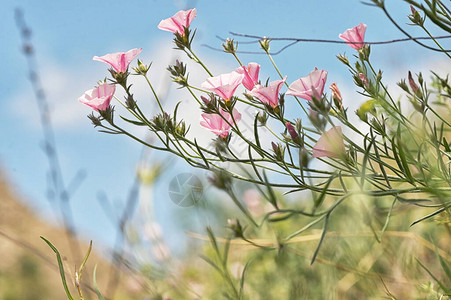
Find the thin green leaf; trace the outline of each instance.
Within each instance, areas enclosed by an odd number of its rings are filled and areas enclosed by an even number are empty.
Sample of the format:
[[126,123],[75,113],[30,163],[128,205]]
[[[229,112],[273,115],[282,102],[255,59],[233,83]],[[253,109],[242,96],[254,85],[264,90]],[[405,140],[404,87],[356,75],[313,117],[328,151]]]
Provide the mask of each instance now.
[[277,199],[276,197],[273,189],[267,178],[266,173],[264,170],[263,173],[265,185],[267,188],[269,196],[269,201],[277,210],[278,208]]
[[54,252],[56,255],[60,273],[60,276],[68,299],[72,300],[74,299],[71,294],[67,285],[64,268],[61,256],[59,252],[56,247],[53,246],[53,244],[43,237],[42,236],[39,238],[43,239]]
[[403,166],[404,172],[407,178],[409,179],[410,183],[414,184],[414,179],[410,171],[409,165],[408,165],[406,157],[406,153],[403,148],[400,138],[399,134],[397,137],[397,143],[399,154],[400,159]]
[[205,164],[205,167],[206,169],[210,169],[208,160],[207,160],[199,147],[197,143],[197,141],[198,140],[194,139],[194,142],[199,154],[203,160]]
[[260,181],[264,181],[263,180],[257,169],[252,156],[251,151],[251,146],[249,146],[248,149],[249,160],[250,160],[252,167],[255,173],[259,179]]
[[[375,141],[375,138],[372,138],[368,146],[364,148],[366,149],[364,155],[362,163],[362,167],[361,180],[360,184],[362,188],[363,187],[365,179],[366,167],[369,158],[371,147]],[[367,135],[365,136],[365,140],[366,142]]]
[[176,105],[174,109],[174,121],[178,120],[176,119],[179,105],[182,103],[181,102],[180,100]]
[[256,142],[257,147],[260,148],[261,148],[259,137],[258,130],[257,121],[258,123],[258,113],[255,117],[254,122],[254,135]]
[[230,247],[230,239],[227,239],[226,244],[225,242],[223,253],[223,257],[222,262],[225,269],[227,265],[227,263]]
[[245,279],[246,274],[249,267],[252,261],[253,260],[249,260],[244,267],[242,274],[241,273],[240,286],[239,294],[242,298],[243,294],[243,291]]
[[211,243],[215,251],[218,256],[219,257],[220,257],[220,253],[218,245],[216,239],[212,230],[210,227],[207,227],[207,233],[209,237]]
[[391,185],[385,170],[385,168],[382,163],[379,153],[378,148],[376,143],[373,144],[374,148],[376,157],[382,173],[386,182],[389,187],[391,187]]
[[88,250],[81,265],[80,266],[79,271],[78,271],[80,282],[81,280],[82,272],[87,261],[91,252],[92,248],[92,241],[91,239],[90,244]]
[[283,213],[278,215],[275,217],[270,217],[268,220],[268,222],[273,223],[285,220],[290,218],[294,213],[290,212],[288,212],[284,214]]
[[449,291],[443,283],[428,270],[421,262],[417,257],[416,260],[423,269],[432,277],[445,293],[448,293]]
[[144,122],[132,120],[124,117],[120,115],[121,118],[125,121],[138,126],[146,126],[148,125],[144,123]]
[[330,214],[327,214],[325,218],[325,222],[323,230],[318,244],[317,248],[316,248],[311,261],[311,265],[313,264],[316,258],[322,244],[325,238],[327,230]]
[[380,240],[382,240],[383,235],[386,230],[388,226],[393,209],[397,201],[397,197],[395,197],[390,208],[389,212],[387,214],[386,220],[384,225],[381,231],[381,233],[379,239]]
[[93,275],[93,285],[96,293],[99,300],[105,300],[100,291],[97,284],[96,278],[96,274],[97,264],[94,266]]
[[418,223],[419,223],[440,213],[444,211],[445,209],[446,208],[442,208],[438,210],[419,219],[413,222],[410,226],[411,227]]
[[330,176],[327,182],[320,195],[317,199],[314,200],[314,207],[315,209],[319,207],[323,202],[325,198],[326,194],[328,188],[331,183],[337,176],[338,175],[334,174]]
[[[437,256],[439,259],[439,261],[449,280],[451,280],[451,270],[447,263],[446,262],[439,253],[438,250],[437,245],[434,243],[435,252]],[[449,291],[450,290],[446,291],[449,292]]]
[[451,152],[451,150],[447,141],[445,137],[443,137],[443,144],[446,152]]
[[224,276],[224,274],[220,267],[216,265],[216,263],[212,261],[212,260],[205,256],[201,255],[200,258],[207,262],[210,265],[217,271],[222,275],[220,276]]

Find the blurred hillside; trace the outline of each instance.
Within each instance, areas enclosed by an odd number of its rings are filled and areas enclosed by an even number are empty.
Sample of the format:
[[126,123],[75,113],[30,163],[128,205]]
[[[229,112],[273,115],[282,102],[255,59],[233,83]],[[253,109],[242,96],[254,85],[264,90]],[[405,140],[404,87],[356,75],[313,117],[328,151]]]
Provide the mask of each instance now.
[[[51,299],[65,299],[66,297],[59,274],[56,258],[53,252],[39,236],[45,237],[55,245],[63,256],[68,284],[73,291],[73,295],[77,295],[73,283],[73,272],[80,264],[84,255],[88,248],[88,243],[67,236],[64,230],[48,224],[36,217],[30,209],[20,202],[17,196],[12,191],[4,174],[0,173],[0,258],[0,299],[4,300]],[[101,289],[107,285],[108,276],[104,276],[100,274],[111,274],[111,266],[105,259],[101,259],[101,254],[97,253],[95,242],[92,251],[86,266],[82,281],[90,286],[84,287],[84,295],[86,299],[94,299],[95,294],[89,290],[92,286],[92,276],[93,268],[97,263],[97,281]],[[115,299],[129,299],[129,297],[138,296],[132,291],[133,287],[126,288],[118,287]],[[80,250],[79,258],[75,260],[72,249],[77,248],[76,244]],[[131,282],[130,278],[125,280],[121,282]],[[128,298],[123,295],[128,294]]]

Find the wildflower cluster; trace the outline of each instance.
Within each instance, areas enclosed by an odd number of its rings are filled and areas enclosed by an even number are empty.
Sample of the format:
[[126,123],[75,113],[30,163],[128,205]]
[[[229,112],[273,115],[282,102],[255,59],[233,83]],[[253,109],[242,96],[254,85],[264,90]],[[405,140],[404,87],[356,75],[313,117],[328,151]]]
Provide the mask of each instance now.
[[[100,113],[99,117],[89,116],[95,125],[106,132],[126,135],[149,147],[179,156],[192,166],[210,171],[213,185],[227,193],[242,213],[241,218],[229,224],[234,236],[257,247],[279,251],[294,238],[300,236],[318,224],[323,224],[322,234],[312,258],[314,262],[326,235],[331,214],[346,200],[361,196],[372,201],[390,198],[391,206],[386,207],[386,224],[378,228],[371,228],[380,237],[386,229],[393,209],[402,203],[419,205],[424,197],[436,211],[421,218],[412,224],[428,219],[436,214],[449,213],[451,188],[450,147],[447,141],[447,133],[450,129],[448,100],[451,96],[451,89],[447,79],[434,74],[432,89],[428,86],[421,73],[414,77],[409,70],[407,81],[401,80],[399,85],[404,91],[414,110],[410,110],[394,100],[383,81],[382,72],[375,69],[370,61],[371,46],[364,41],[367,26],[362,23],[338,35],[354,52],[354,62],[343,54],[336,57],[351,71],[351,78],[366,100],[355,113],[360,121],[351,121],[344,97],[336,83],[330,84],[330,94],[325,90],[329,72],[317,68],[292,80],[280,73],[269,52],[271,39],[267,38],[260,40],[260,46],[271,60],[280,78],[273,81],[261,79],[261,65],[254,61],[243,65],[237,55],[238,43],[228,38],[224,44],[224,52],[231,54],[236,58],[238,66],[227,73],[214,75],[194,52],[191,24],[197,13],[195,9],[179,12],[172,17],[161,21],[157,28],[173,32],[176,49],[184,51],[191,60],[201,65],[206,74],[199,88],[190,84],[187,65],[180,61],[168,67],[172,80],[193,95],[193,107],[197,106],[200,126],[211,132],[216,146],[214,150],[207,144],[200,144],[194,135],[189,133],[184,121],[176,120],[178,104],[171,117],[164,109],[147,76],[149,69],[139,61],[135,71],[146,79],[160,109],[154,118],[141,111],[139,101],[135,100],[127,84],[129,63],[140,54],[141,49],[133,49],[124,53],[115,53],[93,58],[111,65],[111,83],[102,82],[97,88],[88,91],[78,100]],[[114,111],[110,103],[117,84],[126,91],[126,104],[120,102],[131,115],[120,119],[134,126],[147,126],[157,139],[158,143],[148,144],[113,120]],[[259,245],[249,240],[247,235],[275,222],[295,222],[299,217],[313,220],[287,234],[281,234],[274,245]],[[263,216],[255,217],[236,195],[233,183],[238,180],[255,185],[270,207]],[[286,119],[285,110],[300,107],[298,119]],[[421,27],[424,21],[412,6],[411,21]],[[290,205],[278,191],[297,196],[298,203]],[[250,107],[257,111],[253,121],[245,119],[243,111]],[[233,149],[232,136],[248,149],[243,153]],[[307,202],[302,191],[309,191],[312,196]],[[216,242],[213,233],[209,231],[212,242]],[[434,101],[441,104],[439,108],[433,106]],[[273,128],[284,128],[279,133]]]

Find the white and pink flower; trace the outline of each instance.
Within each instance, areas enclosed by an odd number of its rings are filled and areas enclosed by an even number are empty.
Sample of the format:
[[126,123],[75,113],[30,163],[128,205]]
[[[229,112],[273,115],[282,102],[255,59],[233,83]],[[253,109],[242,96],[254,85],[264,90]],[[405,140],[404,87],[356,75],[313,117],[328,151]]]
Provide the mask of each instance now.
[[127,52],[120,52],[108,54],[105,55],[100,57],[99,56],[95,56],[94,55],[93,60],[100,61],[108,64],[112,67],[118,72],[126,72],[129,65],[133,59],[141,53],[142,49],[143,48],[134,48],[136,49],[132,49]]
[[162,20],[157,27],[162,30],[168,31],[182,35],[184,35],[185,28],[188,28],[195,17],[196,17],[197,13],[196,9],[192,9],[184,11],[182,10],[178,12],[173,16],[167,19]]
[[234,123],[234,119],[237,124],[241,119],[241,114],[234,108],[232,112],[233,115],[233,120],[231,115],[227,112],[220,108],[220,114],[212,114],[202,113],[200,121],[200,125],[205,128],[208,129],[220,137],[223,138],[227,137],[231,128]]
[[358,50],[364,47],[364,39],[365,33],[367,26],[366,24],[360,23],[359,25],[354,27],[347,30],[342,34],[339,35],[339,38],[347,42],[347,46],[348,45],[354,49]]
[[299,79],[290,84],[286,95],[291,95],[299,97],[307,100],[312,102],[312,97],[314,97],[318,100],[320,100],[322,96],[327,77],[328,72],[324,70],[319,70],[316,68],[308,75]]
[[115,85],[108,84],[104,83],[93,89],[86,91],[82,96],[78,98],[78,101],[92,108],[97,111],[101,110],[105,110],[109,107],[110,103],[115,91]]

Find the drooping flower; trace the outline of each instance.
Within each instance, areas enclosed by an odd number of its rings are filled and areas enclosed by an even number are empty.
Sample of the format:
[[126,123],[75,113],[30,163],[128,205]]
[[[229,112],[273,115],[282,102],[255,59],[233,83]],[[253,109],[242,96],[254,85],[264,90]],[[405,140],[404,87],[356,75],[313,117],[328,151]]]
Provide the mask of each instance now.
[[173,16],[167,19],[162,20],[159,24],[158,27],[159,29],[172,32],[175,33],[179,33],[180,35],[184,35],[184,32],[185,28],[188,28],[190,24],[196,16],[197,14],[196,8],[184,11],[182,10],[178,12]]
[[132,49],[127,52],[119,52],[115,53],[107,54],[101,57],[95,56],[94,55],[93,60],[101,61],[110,65],[118,72],[126,72],[127,69],[131,61],[142,52],[142,48],[134,48],[136,49]]
[[287,77],[286,76],[281,80],[273,81],[266,87],[262,85],[256,85],[250,93],[250,95],[251,95],[257,98],[263,103],[269,105],[274,108],[278,105],[279,96],[279,92],[283,85]]
[[365,33],[367,26],[366,24],[360,23],[359,25],[354,27],[347,30],[343,33],[339,35],[339,38],[347,42],[347,45],[357,50],[363,48],[364,44],[364,39]]
[[325,132],[324,132],[312,149],[312,153],[313,157],[326,157],[342,159],[345,158],[346,152],[343,140],[343,136],[342,131],[340,126],[336,126]]
[[233,72],[219,75],[219,76],[207,78],[201,85],[201,87],[215,93],[219,96],[226,101],[230,100],[238,86],[242,83],[245,74],[240,74],[234,70]]
[[86,91],[82,96],[78,98],[78,101],[92,108],[97,111],[101,110],[105,110],[108,108],[115,91],[115,85],[108,84],[104,83],[93,89]]
[[260,67],[260,65],[256,63],[250,63],[246,66],[242,66],[236,69],[236,73],[237,72],[241,74],[244,74],[244,77],[242,83],[245,87],[247,90],[251,91],[254,87],[254,86],[258,84],[258,79]]
[[200,125],[205,128],[210,130],[214,133],[224,139],[228,135],[232,125],[234,124],[233,120],[238,123],[241,119],[241,114],[234,108],[232,112],[233,116],[233,119],[231,115],[227,112],[220,108],[220,115],[216,114],[210,114],[202,113],[200,120]]
[[320,100],[323,93],[324,88],[327,78],[328,71],[323,70],[319,70],[315,67],[314,71],[313,71],[306,76],[299,79],[295,81],[290,85],[286,94],[300,97],[307,100],[312,101],[312,97],[314,97],[318,100]]

